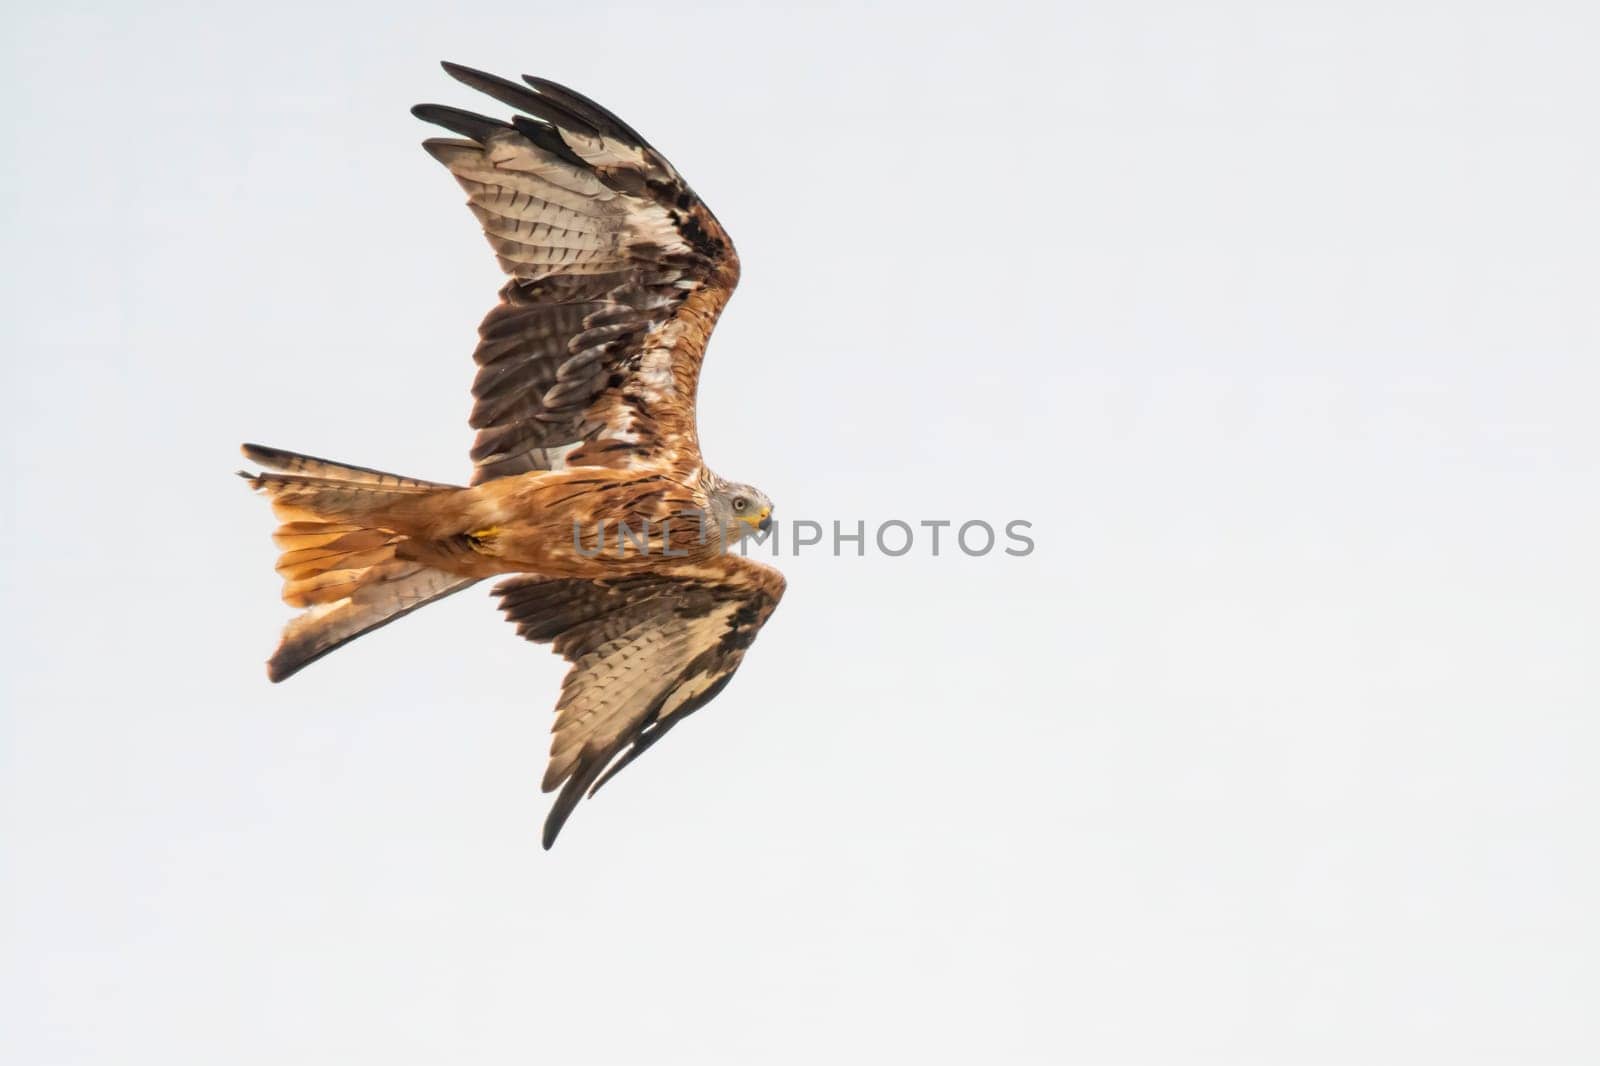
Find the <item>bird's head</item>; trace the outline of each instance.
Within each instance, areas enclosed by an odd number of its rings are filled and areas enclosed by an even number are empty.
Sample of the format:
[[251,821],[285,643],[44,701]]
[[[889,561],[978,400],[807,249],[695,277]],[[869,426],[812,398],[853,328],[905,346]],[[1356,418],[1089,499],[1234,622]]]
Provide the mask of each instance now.
[[764,532],[771,528],[772,501],[763,492],[748,484],[738,483],[715,477],[707,493],[711,511],[710,520],[730,544],[754,532]]

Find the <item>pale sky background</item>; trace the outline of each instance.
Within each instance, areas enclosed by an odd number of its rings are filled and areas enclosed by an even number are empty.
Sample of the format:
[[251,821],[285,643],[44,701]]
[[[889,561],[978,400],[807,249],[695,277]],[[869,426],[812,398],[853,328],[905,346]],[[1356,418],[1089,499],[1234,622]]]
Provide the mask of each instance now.
[[[111,3],[8,4],[0,39],[4,182],[4,708],[0,716],[0,1056],[7,1064],[912,1063],[1593,1063],[1600,1060],[1600,491],[1600,61],[1600,14],[1588,3],[1105,3],[697,8],[689,4]],[[1031,518],[1039,548],[1031,557],[787,558],[789,594],[727,692],[578,811],[553,852],[539,850],[540,778],[560,662],[517,638],[481,588],[421,612],[273,688],[261,670],[282,621],[267,507],[231,476],[247,438],[441,480],[465,477],[470,349],[500,277],[455,185],[417,146],[416,101],[499,108],[444,77],[438,59],[568,82],[616,110],[673,159],[736,237],[745,279],[713,341],[700,412],[709,461],[771,493],[786,518]]]

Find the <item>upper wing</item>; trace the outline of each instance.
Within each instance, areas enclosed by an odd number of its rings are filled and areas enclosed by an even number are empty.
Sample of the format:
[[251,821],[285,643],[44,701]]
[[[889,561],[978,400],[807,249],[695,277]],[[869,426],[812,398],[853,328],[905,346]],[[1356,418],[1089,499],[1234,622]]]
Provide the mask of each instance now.
[[495,588],[507,617],[528,640],[550,644],[573,665],[563,683],[543,791],[563,788],[548,817],[542,838],[548,850],[581,796],[592,793],[680,721],[719,693],[739,666],[746,650],[781,598],[786,582],[778,571],[738,556],[717,556],[692,576],[642,575],[606,580],[516,577]]
[[506,122],[439,105],[418,105],[412,113],[469,139],[429,139],[423,146],[455,175],[509,279],[481,326],[471,425],[479,431],[471,454],[476,465],[473,483],[534,470],[583,465],[627,466],[698,461],[693,402],[706,341],[739,276],[738,258],[724,229],[668,162],[620,119],[576,92],[540,78],[525,76],[526,86],[446,62],[452,77],[522,112]]

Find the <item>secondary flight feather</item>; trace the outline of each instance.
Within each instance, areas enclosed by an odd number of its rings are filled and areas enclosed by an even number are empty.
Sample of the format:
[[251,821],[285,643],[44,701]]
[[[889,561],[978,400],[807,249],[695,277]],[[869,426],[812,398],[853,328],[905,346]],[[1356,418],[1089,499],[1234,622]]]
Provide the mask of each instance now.
[[772,502],[762,491],[713,473],[700,456],[694,399],[708,338],[740,275],[737,254],[721,224],[666,159],[617,116],[572,89],[529,75],[519,83],[446,62],[450,76],[513,110],[503,119],[436,104],[418,105],[413,114],[456,135],[423,142],[457,181],[508,279],[480,327],[470,424],[477,430],[466,487],[419,480],[257,445],[243,447],[262,472],[243,475],[273,503],[284,601],[299,608],[267,666],[270,679],[279,682],[325,654],[428,603],[494,576],[502,610],[525,639],[550,645],[572,664],[559,694],[544,790],[558,792],[542,837],[548,849],[577,804],[725,687],[785,590],[780,573],[726,549],[771,522]]

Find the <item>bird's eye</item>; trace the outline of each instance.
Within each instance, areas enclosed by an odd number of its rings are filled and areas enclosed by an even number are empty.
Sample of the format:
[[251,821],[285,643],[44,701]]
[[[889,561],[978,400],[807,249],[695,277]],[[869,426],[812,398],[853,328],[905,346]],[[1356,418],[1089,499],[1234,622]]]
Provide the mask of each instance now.
[[733,498],[732,505],[735,511],[743,511],[747,505],[747,501],[743,496]]

